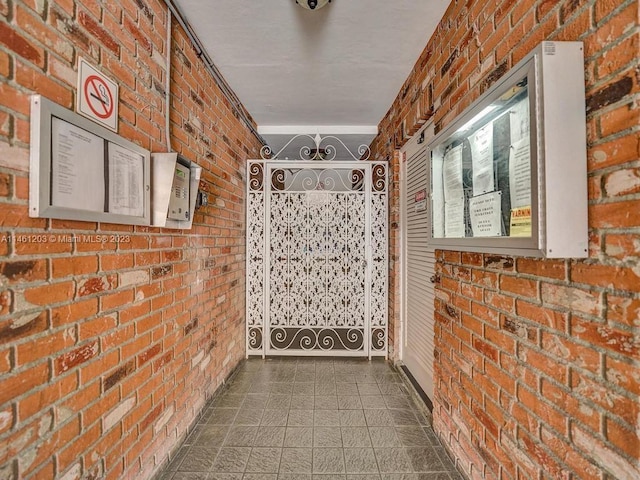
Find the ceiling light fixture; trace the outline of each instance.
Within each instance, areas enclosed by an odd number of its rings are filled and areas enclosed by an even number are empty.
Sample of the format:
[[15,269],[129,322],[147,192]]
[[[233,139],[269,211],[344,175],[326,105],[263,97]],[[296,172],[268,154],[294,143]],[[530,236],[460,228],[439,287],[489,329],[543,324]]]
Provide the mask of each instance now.
[[315,10],[319,9],[323,7],[329,3],[331,3],[331,0],[296,0],[296,3],[302,7],[311,10]]

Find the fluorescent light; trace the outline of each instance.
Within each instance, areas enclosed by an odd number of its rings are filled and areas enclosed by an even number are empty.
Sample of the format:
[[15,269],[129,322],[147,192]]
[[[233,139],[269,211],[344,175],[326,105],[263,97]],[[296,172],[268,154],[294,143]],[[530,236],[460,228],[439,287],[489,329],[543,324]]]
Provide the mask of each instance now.
[[495,105],[489,105],[479,113],[461,127],[457,132],[462,132],[468,130],[476,123],[498,107]]

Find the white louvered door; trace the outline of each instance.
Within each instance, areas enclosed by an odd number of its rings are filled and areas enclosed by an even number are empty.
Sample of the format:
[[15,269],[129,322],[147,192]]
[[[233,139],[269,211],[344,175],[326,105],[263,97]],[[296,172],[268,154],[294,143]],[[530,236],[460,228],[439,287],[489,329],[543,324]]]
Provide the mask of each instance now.
[[429,231],[428,211],[425,207],[428,203],[428,172],[427,149],[423,144],[419,149],[408,155],[405,167],[404,210],[404,275],[405,323],[403,343],[403,362],[428,396],[433,399],[434,325],[434,287],[430,279],[435,272],[435,258],[433,249],[429,248],[427,240]]

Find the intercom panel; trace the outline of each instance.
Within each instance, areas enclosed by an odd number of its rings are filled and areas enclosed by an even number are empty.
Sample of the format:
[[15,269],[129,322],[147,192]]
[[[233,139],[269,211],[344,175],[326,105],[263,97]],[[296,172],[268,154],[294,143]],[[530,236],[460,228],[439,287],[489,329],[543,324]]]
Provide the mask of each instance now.
[[188,220],[190,215],[189,208],[190,192],[189,194],[190,176],[190,168],[179,163],[176,163],[176,165],[169,204],[169,209],[167,217],[174,220]]

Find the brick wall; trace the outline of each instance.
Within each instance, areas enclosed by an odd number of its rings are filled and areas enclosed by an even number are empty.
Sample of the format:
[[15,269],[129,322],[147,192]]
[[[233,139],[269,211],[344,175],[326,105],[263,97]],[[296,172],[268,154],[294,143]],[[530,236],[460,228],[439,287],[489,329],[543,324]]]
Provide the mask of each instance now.
[[[459,468],[471,478],[519,478],[626,479],[639,478],[640,378],[639,370],[640,282],[640,144],[640,71],[637,66],[640,41],[638,1],[574,0],[505,0],[487,2],[453,1],[383,122],[373,148],[375,157],[398,160],[393,153],[429,119],[438,132],[542,40],[581,40],[585,43],[589,190],[590,256],[587,260],[542,260],[442,251],[436,253],[442,281],[436,292],[436,326],[434,426],[443,443],[456,455]],[[392,203],[392,216],[398,207],[397,191]],[[391,319],[397,324],[397,312],[392,305]]]
[[[244,160],[257,155],[258,142],[239,119],[193,50],[183,31],[174,23],[170,119],[173,148],[204,167],[201,187],[209,192],[210,206],[197,211],[192,231],[28,218],[29,94],[36,92],[72,110],[75,103],[76,60],[81,55],[120,84],[119,134],[153,151],[166,151],[165,126],[166,31],[169,13],[161,0],[128,0],[99,2],[0,0],[0,479],[149,478],[177,444],[205,402],[244,355]],[[98,234],[107,240],[95,242]]]

